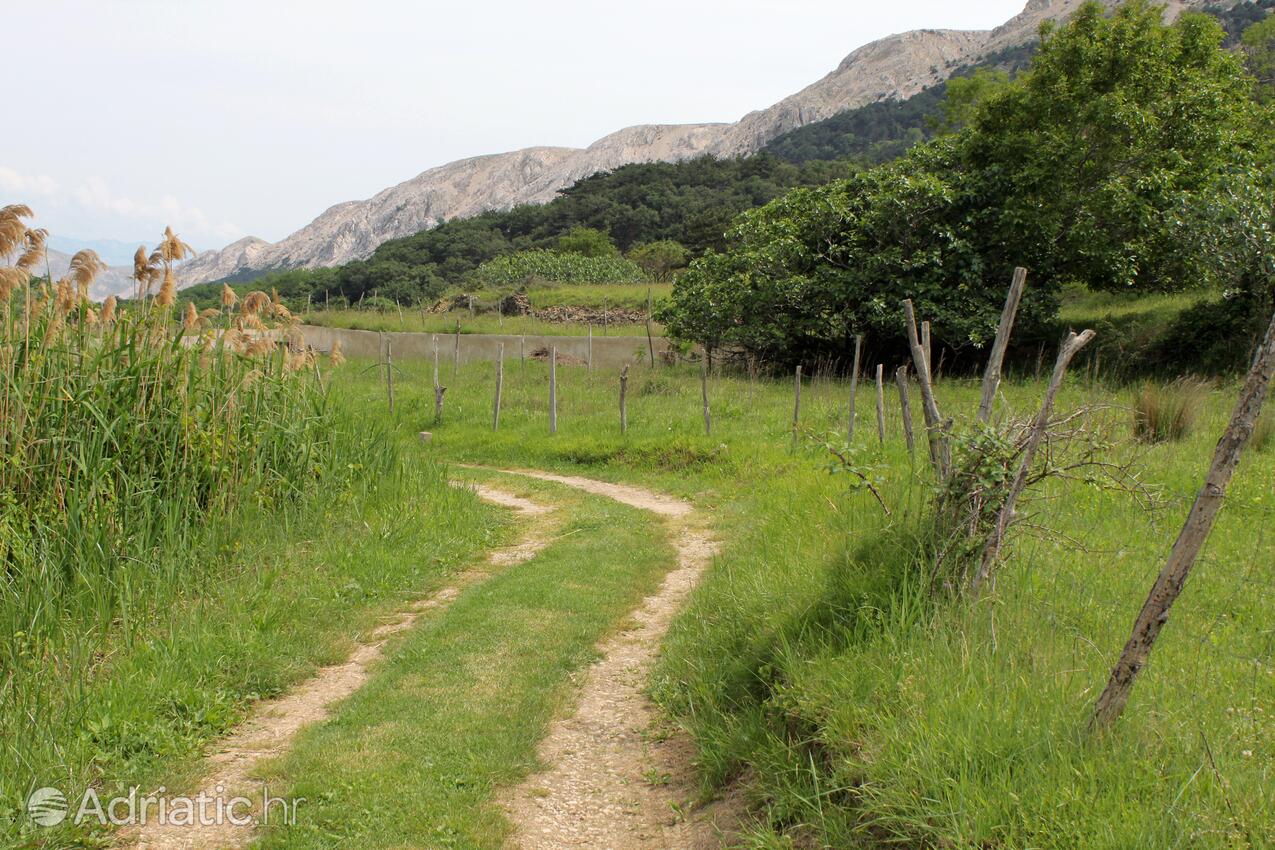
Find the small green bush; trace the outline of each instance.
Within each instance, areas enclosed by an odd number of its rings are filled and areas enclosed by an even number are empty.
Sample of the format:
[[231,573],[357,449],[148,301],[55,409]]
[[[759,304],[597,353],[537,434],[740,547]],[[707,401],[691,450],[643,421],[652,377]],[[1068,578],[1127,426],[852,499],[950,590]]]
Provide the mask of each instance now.
[[1182,440],[1192,432],[1209,390],[1208,383],[1196,378],[1182,378],[1167,384],[1146,383],[1137,395],[1134,405],[1134,437],[1140,441],[1151,443]]
[[1265,451],[1275,446],[1275,415],[1268,410],[1257,420],[1252,439],[1252,447],[1258,451]]

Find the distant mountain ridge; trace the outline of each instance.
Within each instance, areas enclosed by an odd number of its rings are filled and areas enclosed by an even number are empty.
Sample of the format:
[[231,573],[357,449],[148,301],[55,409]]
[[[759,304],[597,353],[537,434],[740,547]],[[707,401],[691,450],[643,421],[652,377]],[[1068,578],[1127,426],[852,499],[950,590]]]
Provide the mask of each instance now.
[[[383,242],[436,226],[440,221],[551,200],[557,192],[590,175],[632,163],[681,160],[703,155],[729,157],[753,154],[784,133],[867,104],[911,96],[948,78],[956,70],[997,52],[1034,40],[1042,21],[1064,19],[1081,6],[1084,0],[1030,0],[1022,12],[1000,27],[987,31],[918,30],[888,37],[856,49],[823,79],[767,108],[747,114],[734,124],[640,125],[619,130],[584,148],[538,147],[465,159],[439,166],[362,201],[348,201],[329,208],[309,224],[275,244],[249,236],[218,251],[205,251],[181,268],[181,285],[231,278],[246,279],[275,269],[328,267],[367,257]],[[1209,0],[1169,3],[1167,13],[1171,18],[1187,7],[1203,7]]]

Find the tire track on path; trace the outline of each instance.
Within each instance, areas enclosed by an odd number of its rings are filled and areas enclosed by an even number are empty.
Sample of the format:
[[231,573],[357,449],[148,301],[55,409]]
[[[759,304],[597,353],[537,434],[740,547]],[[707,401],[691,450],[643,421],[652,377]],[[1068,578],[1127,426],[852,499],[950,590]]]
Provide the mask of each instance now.
[[600,660],[586,670],[573,713],[556,720],[537,751],[546,768],[509,791],[501,801],[515,828],[510,844],[523,850],[560,850],[564,848],[592,848],[598,850],[682,850],[721,847],[724,838],[735,833],[743,819],[742,801],[730,796],[692,811],[687,804],[698,796],[693,767],[694,746],[685,733],[663,734],[656,728],[660,715],[645,693],[653,663],[670,624],[702,576],[718,547],[689,502],[644,488],[534,470],[505,470],[471,467],[558,483],[661,515],[679,559],[655,593],[647,597],[631,616],[632,626],[599,645]]
[[[381,659],[389,638],[412,627],[424,614],[446,607],[467,588],[488,577],[493,570],[511,567],[530,560],[551,541],[543,522],[525,526],[517,544],[488,553],[487,566],[468,569],[445,587],[409,606],[394,619],[370,632],[371,641],[358,646],[343,663],[321,668],[315,675],[283,696],[258,703],[244,722],[219,743],[208,759],[208,771],[191,797],[201,793],[211,800],[228,801],[238,795],[260,798],[259,789],[250,788],[254,771],[263,761],[283,754],[303,728],[327,718],[335,704],[357,691],[369,678],[372,666]],[[161,824],[154,822],[122,829],[117,836],[117,845],[132,850],[229,850],[246,846],[257,835],[256,811],[251,823],[236,825],[223,818],[221,823]],[[555,509],[487,485],[460,484],[472,488],[483,501],[511,509],[524,520],[542,517]],[[216,812],[216,802],[208,804],[210,812]]]

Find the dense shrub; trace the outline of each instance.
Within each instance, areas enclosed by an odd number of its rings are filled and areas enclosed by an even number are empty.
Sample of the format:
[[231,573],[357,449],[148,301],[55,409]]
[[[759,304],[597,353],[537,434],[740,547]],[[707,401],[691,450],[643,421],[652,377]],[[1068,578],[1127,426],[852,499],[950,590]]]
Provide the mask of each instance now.
[[571,253],[561,253],[545,250],[532,250],[493,259],[480,266],[472,276],[477,285],[495,287],[517,285],[533,281],[542,281],[560,283],[637,283],[645,281],[645,274],[635,263],[617,256],[587,256]]

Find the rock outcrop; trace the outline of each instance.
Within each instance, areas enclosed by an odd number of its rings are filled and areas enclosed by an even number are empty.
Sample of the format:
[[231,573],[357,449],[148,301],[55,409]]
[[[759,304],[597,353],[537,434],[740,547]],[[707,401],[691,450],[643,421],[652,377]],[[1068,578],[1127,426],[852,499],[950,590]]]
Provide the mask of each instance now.
[[[368,257],[382,242],[436,226],[440,220],[468,217],[484,211],[550,201],[558,191],[589,175],[633,163],[680,160],[706,154],[725,158],[753,153],[780,134],[873,102],[906,98],[949,77],[954,71],[993,53],[1034,40],[1042,21],[1064,19],[1082,5],[1083,0],[1031,0],[1021,14],[991,31],[920,30],[888,37],[855,50],[829,75],[799,92],[763,110],[750,113],[734,124],[644,125],[622,129],[584,148],[540,147],[461,160],[432,169],[363,201],[341,202],[277,244],[248,236],[221,250],[204,252],[182,268],[181,285],[261,273],[272,269],[326,267]],[[1205,0],[1174,1],[1168,5],[1171,16],[1190,6],[1204,5]]]

